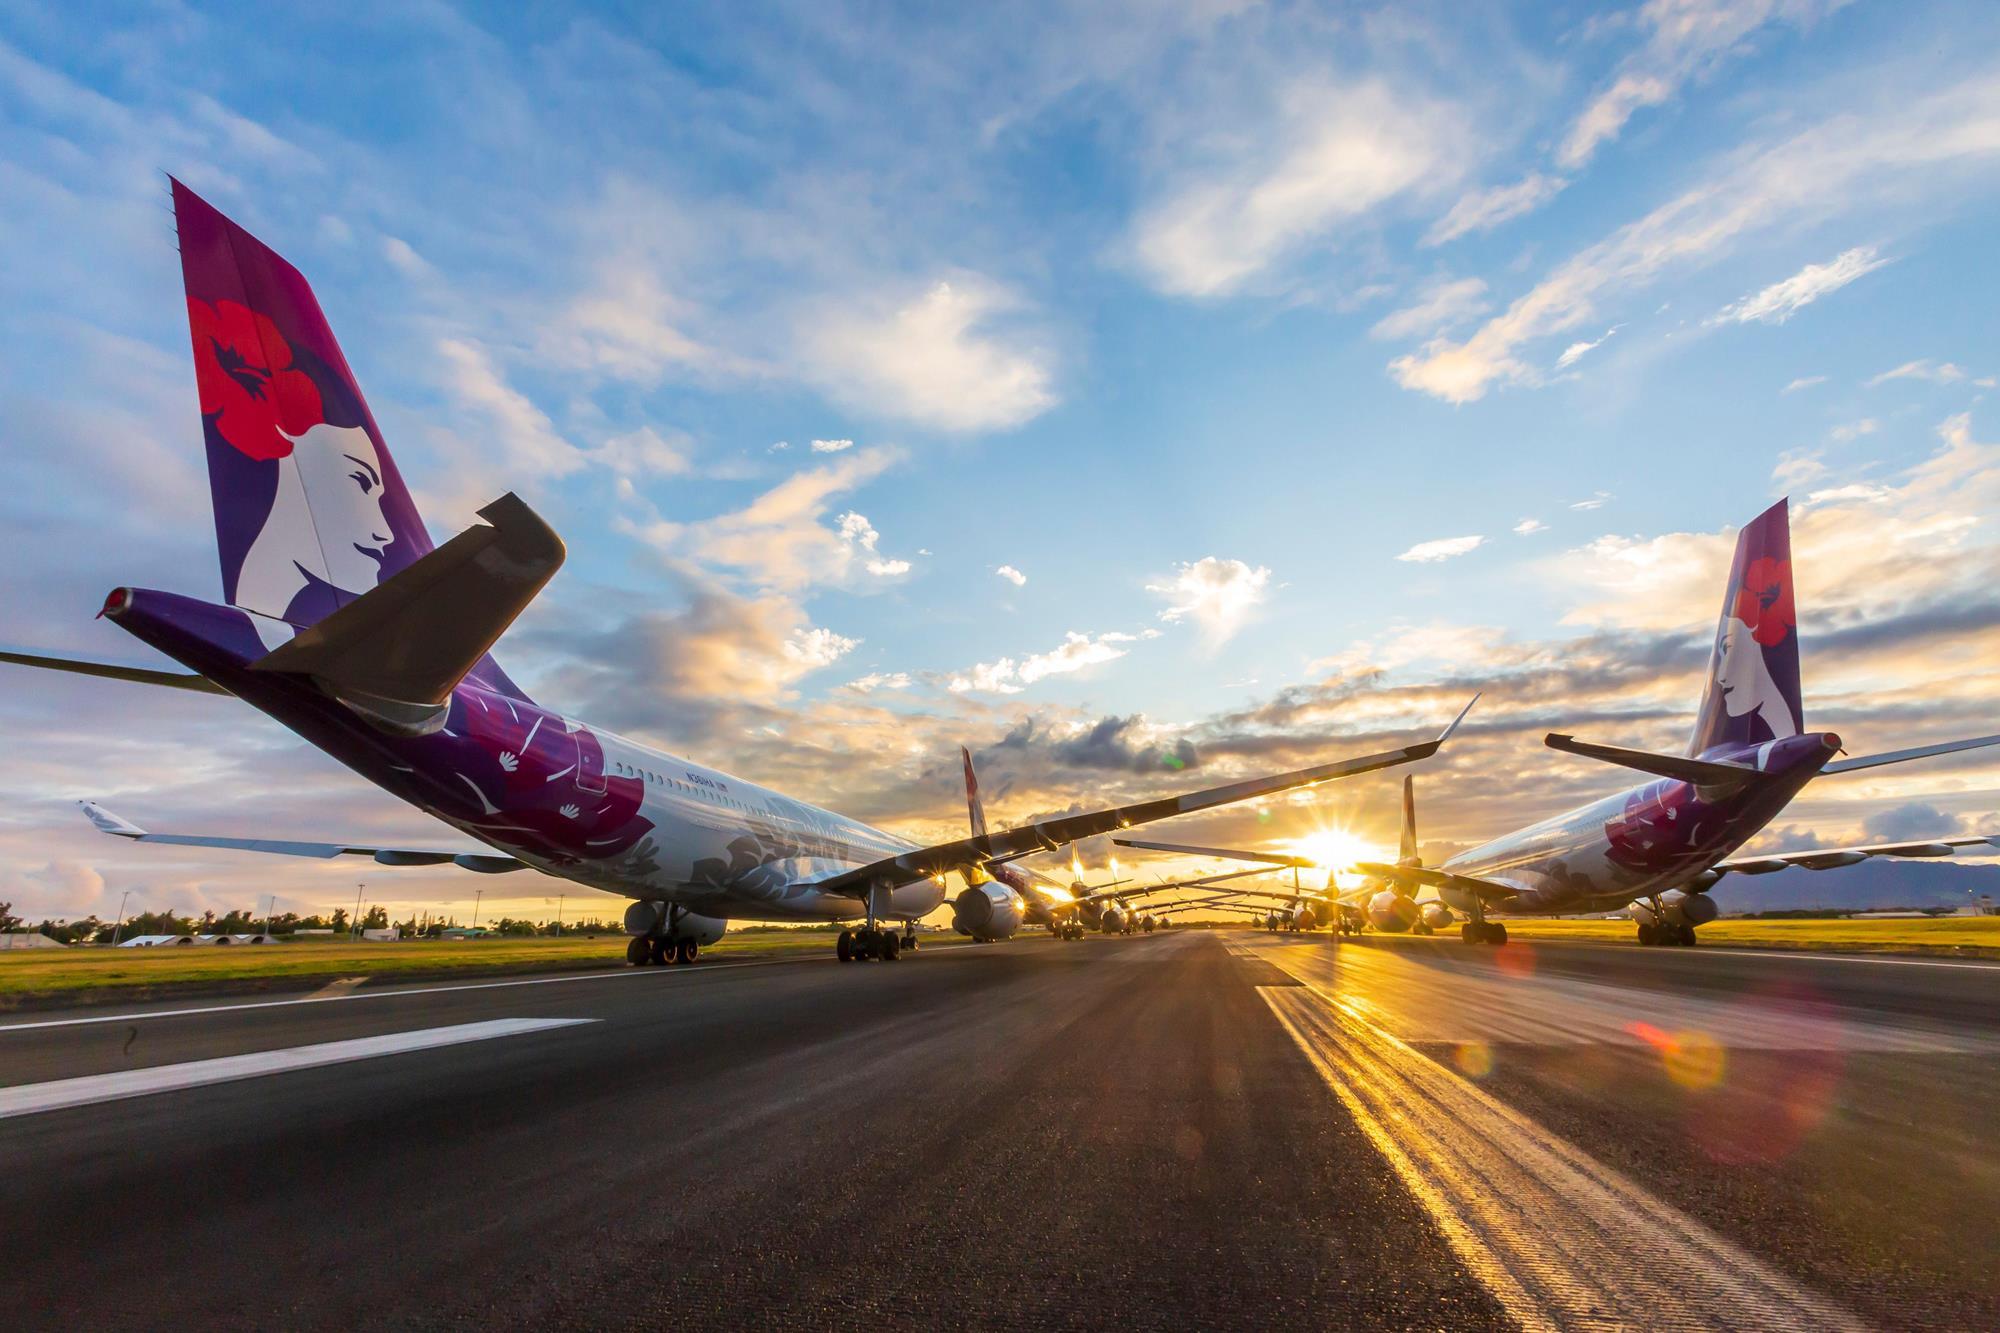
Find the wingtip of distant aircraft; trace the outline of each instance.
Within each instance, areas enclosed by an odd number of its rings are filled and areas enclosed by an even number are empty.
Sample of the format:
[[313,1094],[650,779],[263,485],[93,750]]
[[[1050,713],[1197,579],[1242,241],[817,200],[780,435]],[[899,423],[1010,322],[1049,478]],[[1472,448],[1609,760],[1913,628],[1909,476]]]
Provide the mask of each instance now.
[[1469,713],[1483,695],[1483,691],[1475,693],[1454,718],[1443,730],[1437,738],[1435,743],[1440,746],[1452,736]]

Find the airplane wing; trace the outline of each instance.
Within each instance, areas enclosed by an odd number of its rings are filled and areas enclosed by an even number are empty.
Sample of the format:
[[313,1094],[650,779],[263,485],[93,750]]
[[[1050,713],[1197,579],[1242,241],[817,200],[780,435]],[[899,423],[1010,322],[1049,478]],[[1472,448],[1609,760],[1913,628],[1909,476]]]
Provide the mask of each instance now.
[[1310,858],[1272,852],[1225,849],[1205,846],[1123,838],[1112,838],[1115,845],[1138,849],[1160,851],[1220,859],[1228,859],[1301,869],[1318,868],[1319,863]]
[[0,651],[0,662],[144,684],[229,696],[228,690],[202,676],[188,673],[114,665],[41,655]]
[[1952,855],[1955,848],[1983,845],[2000,848],[2000,834],[1957,836],[1937,839],[1830,849],[1818,849],[1730,859],[1718,863],[1712,868],[1716,873],[1766,874],[1794,866],[1812,870],[1825,870],[1851,865],[1877,856],[1911,858],[1944,857]]
[[527,868],[526,863],[507,855],[368,846],[348,844],[176,834],[151,833],[87,800],[79,803],[92,823],[104,833],[132,840],[174,845],[249,851],[327,860],[341,855],[368,856],[378,863],[391,866],[413,866],[450,864],[479,873],[506,873]]
[[915,849],[803,885],[829,892],[856,892],[876,883],[898,885],[1039,850],[1054,850],[1080,840],[1163,819],[1323,783],[1420,760],[1437,752],[1477,700],[1477,695],[1435,739],[1402,748],[1131,805],[1051,819],[1003,831]]
[[1360,873],[1377,878],[1418,884],[1434,888],[1449,888],[1472,894],[1489,904],[1503,905],[1521,892],[1517,886],[1502,881],[1458,874],[1437,869],[1366,862],[1356,862],[1353,868]]

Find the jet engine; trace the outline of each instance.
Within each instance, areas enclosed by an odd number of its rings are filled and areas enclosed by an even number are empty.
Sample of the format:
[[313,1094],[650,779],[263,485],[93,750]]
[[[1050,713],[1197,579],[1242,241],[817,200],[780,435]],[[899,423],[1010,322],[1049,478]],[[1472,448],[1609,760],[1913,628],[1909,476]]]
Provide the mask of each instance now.
[[1672,892],[1662,896],[1662,912],[1656,914],[1645,901],[1635,901],[1628,906],[1628,912],[1637,921],[1645,925],[1701,926],[1714,921],[1719,914],[1719,909],[1713,899],[1706,893]]
[[979,941],[1003,940],[1012,937],[1022,925],[1025,915],[1023,900],[1013,890],[1002,884],[990,882],[966,888],[955,898],[953,906],[953,925],[957,931]]
[[624,928],[627,935],[690,939],[704,947],[715,944],[723,937],[728,925],[726,920],[697,915],[667,903],[654,901],[636,901],[629,905],[625,914]]
[[1384,889],[1369,899],[1366,910],[1369,921],[1376,929],[1388,933],[1402,933],[1410,930],[1420,921],[1420,912],[1414,900],[1391,889]]
[[1104,934],[1122,934],[1129,928],[1127,916],[1123,909],[1114,905],[1107,905],[1102,911],[1099,921],[1099,927]]
[[1442,930],[1454,924],[1456,918],[1451,910],[1442,903],[1433,902],[1422,905],[1421,918],[1424,924],[1434,930]]

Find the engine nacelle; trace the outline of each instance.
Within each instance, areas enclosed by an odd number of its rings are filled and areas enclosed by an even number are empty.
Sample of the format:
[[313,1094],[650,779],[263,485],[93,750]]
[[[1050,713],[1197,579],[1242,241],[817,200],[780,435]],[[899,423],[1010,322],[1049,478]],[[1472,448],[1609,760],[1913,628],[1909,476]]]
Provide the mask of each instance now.
[[1295,927],[1302,931],[1311,931],[1317,929],[1321,922],[1312,904],[1301,902],[1295,910],[1293,920]]
[[723,937],[728,925],[726,920],[698,915],[660,901],[638,901],[630,904],[625,912],[624,928],[627,935],[690,939],[702,946],[713,945]]
[[977,940],[1005,940],[1018,931],[1026,915],[1023,901],[1013,890],[1002,884],[990,882],[964,889],[953,902],[953,925],[956,930]]
[[1115,905],[1106,905],[1099,916],[1099,929],[1105,934],[1122,934],[1128,929],[1128,919],[1125,910]]
[[1707,924],[1715,920],[1719,914],[1719,907],[1707,893],[1678,893],[1666,895],[1663,899],[1664,916],[1672,924],[1693,927]]
[[1452,911],[1442,903],[1433,902],[1424,904],[1421,909],[1421,919],[1425,925],[1434,930],[1442,930],[1454,924],[1456,919]]
[[1384,889],[1369,899],[1366,910],[1369,921],[1376,929],[1388,933],[1403,933],[1412,929],[1420,918],[1419,910],[1414,900],[1391,889]]

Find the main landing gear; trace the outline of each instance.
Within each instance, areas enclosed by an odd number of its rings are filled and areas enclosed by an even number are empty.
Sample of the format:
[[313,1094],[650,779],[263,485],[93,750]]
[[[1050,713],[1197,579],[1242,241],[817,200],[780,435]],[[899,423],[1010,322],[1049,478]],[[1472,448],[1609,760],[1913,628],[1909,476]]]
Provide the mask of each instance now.
[[1658,924],[1641,923],[1637,928],[1638,943],[1643,946],[1673,946],[1690,947],[1696,945],[1696,933],[1693,925],[1662,922]]
[[663,937],[642,937],[632,938],[628,943],[627,962],[634,966],[678,964],[692,964],[698,959],[699,943],[692,938],[671,939]]
[[1507,931],[1505,925],[1499,922],[1477,921],[1467,921],[1461,925],[1461,938],[1465,944],[1482,944],[1502,945],[1507,942]]
[[840,962],[878,960],[895,962],[905,949],[915,951],[918,946],[914,931],[899,935],[895,930],[864,926],[858,929],[842,929],[837,942],[837,955]]

